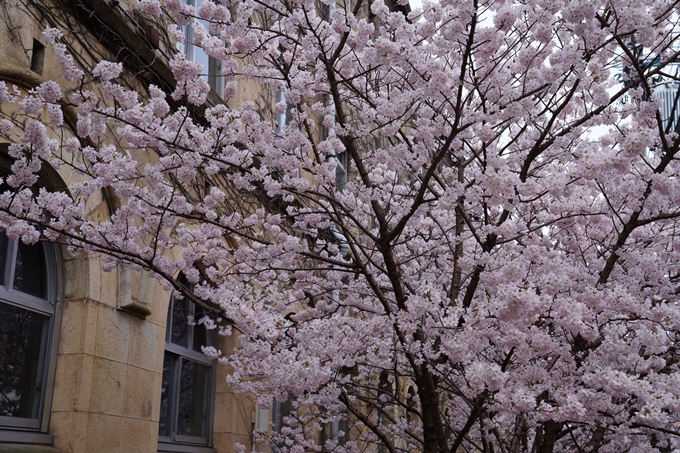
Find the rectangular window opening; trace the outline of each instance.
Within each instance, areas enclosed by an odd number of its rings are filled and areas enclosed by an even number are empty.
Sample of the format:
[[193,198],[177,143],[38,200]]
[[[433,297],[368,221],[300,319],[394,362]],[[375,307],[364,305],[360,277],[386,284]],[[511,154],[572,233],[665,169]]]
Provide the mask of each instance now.
[[[207,80],[210,87],[222,98],[224,97],[225,87],[225,81],[222,72],[222,61],[210,56],[201,48],[194,45],[194,34],[193,25],[189,24],[181,28],[185,34],[185,44],[178,46],[179,50],[183,52],[187,60],[202,64],[203,77]],[[185,4],[198,8],[202,4],[204,0],[184,0]],[[204,20],[200,22],[207,28],[207,24]]]
[[43,71],[44,64],[45,46],[34,38],[33,43],[30,66],[31,71],[42,75]]
[[346,150],[342,152],[338,153],[335,155],[337,163],[336,168],[336,189],[339,191],[344,191],[346,187],[348,180],[348,167],[349,163],[347,154]]

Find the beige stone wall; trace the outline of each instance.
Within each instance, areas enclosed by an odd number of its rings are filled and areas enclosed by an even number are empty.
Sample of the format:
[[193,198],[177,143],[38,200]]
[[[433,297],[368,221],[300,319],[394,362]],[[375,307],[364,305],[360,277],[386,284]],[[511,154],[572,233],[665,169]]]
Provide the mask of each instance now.
[[[235,394],[233,390],[226,382],[227,366],[217,366],[216,371],[216,380],[214,400],[213,446],[220,452],[232,452],[235,443],[241,443],[250,449],[252,442],[252,432],[253,414],[255,410],[255,401],[247,396]],[[234,339],[230,337],[217,337],[216,347],[225,352],[233,350]]]
[[[119,273],[102,273],[98,258],[68,258],[64,263],[65,288],[63,313],[50,427],[50,432],[55,435],[55,447],[64,452],[80,453],[155,452],[157,447],[166,317],[170,295],[156,284],[149,305],[151,314],[144,319],[118,309],[120,290]],[[246,396],[236,394],[226,383],[226,367],[216,365],[213,426],[213,445],[219,453],[232,452],[235,441],[250,447],[254,401]],[[233,339],[219,337],[217,347],[227,351]]]
[[167,307],[166,294],[159,290],[153,299],[151,315],[143,319],[117,309],[119,290],[118,274],[102,272],[98,258],[83,257],[64,260],[65,289],[63,313],[50,426],[50,432],[55,435],[55,447],[65,452],[154,452],[157,444],[165,321],[161,314]]
[[[153,453],[157,451],[161,387],[167,313],[170,294],[148,276],[133,272],[102,272],[99,258],[84,256],[72,257],[64,250],[63,273],[64,282],[63,311],[59,326],[59,336],[53,394],[49,422],[49,432],[54,435],[54,447],[63,453]],[[252,398],[235,394],[225,381],[227,368],[216,364],[213,427],[213,446],[218,453],[231,452],[236,441],[250,448],[252,444],[252,418],[255,406]],[[23,0],[5,0],[0,6],[10,12],[0,30],[0,76],[3,62],[25,69],[30,69],[32,43],[34,39],[44,43],[41,33],[44,26],[22,10]],[[88,200],[88,212],[103,219],[110,214],[102,193]],[[43,77],[61,80],[60,69],[52,52],[46,49]],[[248,90],[240,95],[238,101],[255,98],[266,108],[271,92],[249,85]],[[83,177],[63,167],[58,174],[66,186]],[[230,350],[232,338],[220,338],[219,349]],[[54,132],[56,136],[68,137],[72,134],[67,128]],[[122,3],[124,7],[133,7],[135,2],[131,0]],[[97,52],[105,53],[106,49],[97,45]],[[21,88],[31,88],[30,83]]]

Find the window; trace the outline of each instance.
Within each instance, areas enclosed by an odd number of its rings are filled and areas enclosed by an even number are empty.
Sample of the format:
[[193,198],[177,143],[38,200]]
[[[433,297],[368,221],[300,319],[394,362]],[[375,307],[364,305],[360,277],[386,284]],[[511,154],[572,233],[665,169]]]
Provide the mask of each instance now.
[[286,109],[281,113],[277,113],[275,116],[275,129],[276,135],[281,135],[286,126],[288,125],[292,118],[292,112],[293,104],[288,103],[285,94],[283,90],[279,90],[276,94],[276,103],[286,103]]
[[[335,177],[335,185],[337,191],[344,191],[348,182],[349,174],[349,159],[346,151],[344,151],[335,153],[336,164]],[[336,110],[333,101],[329,97],[329,102],[328,113],[334,117],[336,114]],[[334,129],[328,130],[328,135],[335,135]]]
[[[275,132],[277,136],[282,135],[285,129],[293,118],[292,110],[295,105],[288,103],[285,94],[284,90],[278,90],[276,93],[276,104],[283,103],[287,106],[282,113],[275,113]],[[300,177],[300,170],[299,168],[294,171],[293,177]]]
[[348,180],[348,156],[346,151],[344,151],[336,154],[336,159],[337,163],[336,168],[336,187],[339,192],[345,190]]
[[327,448],[327,441],[331,441],[330,445],[335,445],[344,446],[349,439],[349,421],[348,416],[339,420],[326,423],[323,426],[321,440],[322,452],[332,451],[332,449]]
[[31,56],[30,68],[32,71],[42,75],[44,66],[45,45],[34,39],[33,44]]
[[285,419],[289,416],[292,410],[292,397],[289,396],[287,400],[282,402],[275,400],[273,405],[272,412],[272,428],[275,433],[280,433],[285,423]]
[[[168,315],[163,370],[159,427],[159,451],[205,451],[200,449],[194,450],[184,448],[177,450],[166,444],[180,444],[207,445],[209,441],[212,371],[212,362],[201,352],[201,346],[211,345],[211,333],[202,325],[194,325],[191,318],[200,319],[204,313],[186,298],[177,297],[172,295]],[[180,276],[180,282],[190,289],[192,285],[188,284],[184,278]]]
[[[654,86],[654,95],[660,99],[660,111],[664,124],[665,132],[667,133],[674,132],[678,126],[678,121],[680,118],[680,84],[676,81],[668,81]],[[675,72],[678,72],[677,67]]]
[[[185,43],[181,45],[179,50],[183,52],[187,59],[194,62],[201,63],[203,67],[203,72],[207,72],[206,78],[210,86],[220,97],[224,97],[224,78],[222,75],[222,64],[221,60],[216,59],[207,55],[203,49],[194,45],[194,30],[192,25],[182,27],[185,34]],[[187,4],[193,6],[197,9],[205,1],[211,0],[183,0]],[[207,28],[207,24],[203,21],[200,22]]]
[[405,415],[407,424],[410,427],[411,424],[415,422],[414,414],[417,410],[415,397],[416,398],[415,392],[413,386],[409,386],[406,397],[406,406],[405,404],[406,411]]
[[[388,372],[382,371],[379,378],[377,397],[378,419],[378,426],[384,426],[386,419],[385,412],[385,408],[391,398],[393,390],[392,384],[390,382]],[[382,440],[378,440],[378,453],[386,453],[387,449]]]
[[57,312],[57,251],[53,245],[45,242],[29,245],[8,239],[4,232],[0,232],[0,441],[14,441],[42,443],[51,443],[53,436],[39,433],[46,431],[50,397],[47,389],[52,387],[47,384],[53,377],[54,363],[56,351],[51,346],[56,333],[55,320]]
[[284,426],[290,426],[291,420],[287,418],[290,417],[293,407],[293,398],[289,395],[288,399],[281,402],[275,399],[272,409],[272,434],[278,435],[278,441],[272,449],[272,453],[280,453],[285,443],[281,440],[287,436],[283,432]]

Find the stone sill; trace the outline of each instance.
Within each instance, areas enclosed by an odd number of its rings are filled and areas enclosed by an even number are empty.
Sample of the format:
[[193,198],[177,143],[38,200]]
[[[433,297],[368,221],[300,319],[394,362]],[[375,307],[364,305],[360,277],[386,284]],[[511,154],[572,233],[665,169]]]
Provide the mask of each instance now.
[[36,445],[20,444],[6,444],[0,443],[0,453],[61,453],[57,449],[47,446]]

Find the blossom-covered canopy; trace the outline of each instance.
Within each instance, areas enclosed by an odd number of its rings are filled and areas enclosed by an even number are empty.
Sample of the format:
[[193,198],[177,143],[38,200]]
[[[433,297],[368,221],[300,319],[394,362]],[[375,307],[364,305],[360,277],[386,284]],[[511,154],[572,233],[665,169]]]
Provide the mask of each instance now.
[[[678,20],[677,1],[579,0],[441,0],[410,12],[399,2],[282,0],[204,1],[197,10],[177,0],[141,0],[140,5],[150,18],[173,17],[173,37],[183,40],[182,26],[192,23],[194,44],[222,63],[226,102],[195,113],[210,91],[203,68],[178,54],[169,62],[178,84],[169,94],[154,86],[140,94],[121,83],[122,64],[103,62],[92,68],[77,68],[59,30],[45,32],[64,67],[64,87],[51,80],[26,93],[0,82],[1,132],[14,140],[8,151],[14,161],[7,191],[0,195],[0,220],[9,237],[35,242],[40,234],[89,253],[103,253],[107,269],[119,264],[147,270],[181,291],[176,276],[181,272],[197,289],[185,295],[211,308],[213,317],[200,320],[225,335],[238,333],[240,346],[228,355],[209,347],[205,352],[234,368],[229,380],[239,391],[254,392],[263,406],[293,398],[293,410],[272,438],[282,451],[329,451],[638,452],[669,451],[680,448],[680,377],[678,373],[680,184],[678,178],[677,90]],[[83,175],[65,193],[31,189],[43,164]],[[103,191],[120,200],[108,219],[88,214],[88,202]],[[329,421],[346,420],[351,434],[321,439],[314,433]],[[267,102],[236,102],[241,89],[258,83]],[[337,161],[347,156],[348,183],[336,186]],[[77,117],[73,133],[61,133],[67,108]],[[659,109],[661,88],[676,96],[670,108]],[[290,117],[285,129],[272,125],[275,112]]]

